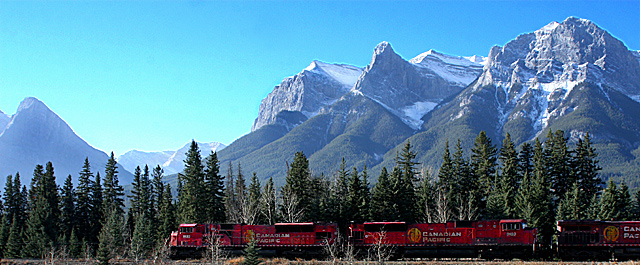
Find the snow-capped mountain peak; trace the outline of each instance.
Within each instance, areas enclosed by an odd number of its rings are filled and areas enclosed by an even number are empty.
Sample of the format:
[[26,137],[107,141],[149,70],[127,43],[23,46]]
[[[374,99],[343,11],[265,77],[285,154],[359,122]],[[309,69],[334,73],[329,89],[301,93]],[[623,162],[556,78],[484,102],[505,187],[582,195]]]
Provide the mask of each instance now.
[[[190,147],[191,141],[175,151],[171,151],[149,152],[134,150],[129,151],[118,157],[118,161],[127,171],[134,172],[136,167],[140,166],[142,168],[146,165],[152,168],[159,165],[164,171],[164,175],[171,175],[181,172],[184,168],[184,161],[186,158],[186,153]],[[218,142],[201,143],[197,142],[202,157],[206,157],[213,151],[217,152],[225,148],[226,146]]]
[[325,74],[342,84],[350,88],[355,84],[358,78],[362,74],[362,69],[354,66],[342,64],[332,64],[326,63],[316,60],[314,60],[308,67],[303,70],[307,71],[312,72],[320,74]]

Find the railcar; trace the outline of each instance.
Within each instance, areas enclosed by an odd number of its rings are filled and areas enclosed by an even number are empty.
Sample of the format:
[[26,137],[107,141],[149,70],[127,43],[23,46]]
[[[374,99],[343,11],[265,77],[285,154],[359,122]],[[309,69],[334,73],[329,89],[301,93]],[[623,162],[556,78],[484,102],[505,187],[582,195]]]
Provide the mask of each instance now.
[[338,233],[338,229],[336,223],[278,223],[274,225],[219,224],[181,224],[178,231],[172,232],[170,242],[170,258],[200,258],[209,249],[217,247],[233,255],[240,255],[249,242],[253,241],[262,256],[313,257],[320,255],[327,244],[334,244]]
[[349,241],[360,251],[369,251],[375,247],[382,245],[392,249],[392,256],[396,258],[474,258],[493,259],[497,258],[506,259],[516,258],[525,259],[533,257],[535,250],[539,248],[537,240],[537,229],[527,227],[526,220],[512,220],[462,221],[454,221],[443,223],[418,223],[414,224],[403,222],[369,222],[353,224],[349,227]]
[[557,248],[558,257],[564,260],[608,260],[613,258],[618,260],[635,259],[640,259],[640,221],[611,221],[589,220],[561,220],[557,222],[557,233],[558,237]]

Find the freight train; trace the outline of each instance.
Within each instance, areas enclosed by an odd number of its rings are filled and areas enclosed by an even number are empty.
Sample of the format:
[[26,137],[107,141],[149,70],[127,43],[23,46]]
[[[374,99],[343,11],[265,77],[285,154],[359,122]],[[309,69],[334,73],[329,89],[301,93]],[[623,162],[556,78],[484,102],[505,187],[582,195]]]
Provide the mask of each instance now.
[[[382,248],[386,251],[389,259],[412,258],[430,259],[445,258],[478,258],[487,260],[498,259],[527,259],[547,257],[550,244],[543,244],[537,240],[538,236],[537,228],[528,227],[525,220],[512,219],[508,220],[454,221],[442,223],[370,222],[349,224],[345,242],[340,240],[338,224],[332,223],[278,223],[273,225],[217,224],[181,224],[178,231],[171,233],[170,248],[172,258],[201,258],[206,251],[214,247],[221,249],[230,254],[240,255],[252,240],[263,256],[273,256],[311,258],[322,258],[328,249],[342,243],[351,247],[355,253],[364,254],[378,251]],[[570,220],[557,222],[557,243],[554,247],[555,256],[564,260],[579,260],[640,259],[640,221],[622,221]]]

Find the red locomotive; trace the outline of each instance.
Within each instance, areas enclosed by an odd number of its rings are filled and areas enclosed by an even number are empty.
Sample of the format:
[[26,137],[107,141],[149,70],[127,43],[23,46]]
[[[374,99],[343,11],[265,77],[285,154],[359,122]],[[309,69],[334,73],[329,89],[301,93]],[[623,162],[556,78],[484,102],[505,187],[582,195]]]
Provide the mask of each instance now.
[[564,260],[583,260],[587,259],[608,260],[612,258],[621,259],[636,259],[640,258],[640,221],[608,221],[586,220],[578,220],[564,221],[562,220],[557,222],[558,241],[557,250],[559,257]]
[[181,224],[178,231],[171,233],[170,249],[172,258],[194,258],[201,257],[204,251],[215,244],[222,249],[234,254],[240,254],[249,242],[253,240],[263,256],[297,256],[308,257],[320,255],[323,247],[329,244],[333,244],[337,235],[337,225],[332,223],[328,224],[322,223],[278,223],[274,225],[217,224]]
[[487,221],[455,221],[444,223],[428,223],[410,224],[403,222],[369,222],[350,225],[350,240],[356,248],[365,251],[374,246],[381,245],[393,247],[393,256],[409,258],[473,258],[480,257],[485,259],[502,258],[531,258],[536,248],[537,228],[528,228],[525,220],[489,220]]

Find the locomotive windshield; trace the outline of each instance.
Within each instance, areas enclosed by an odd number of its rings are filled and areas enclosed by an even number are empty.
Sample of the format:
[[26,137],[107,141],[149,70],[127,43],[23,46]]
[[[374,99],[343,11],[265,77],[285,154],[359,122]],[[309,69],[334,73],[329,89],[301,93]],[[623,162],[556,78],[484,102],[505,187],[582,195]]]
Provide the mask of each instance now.
[[194,229],[194,227],[180,227],[179,230],[182,233],[193,233]]

